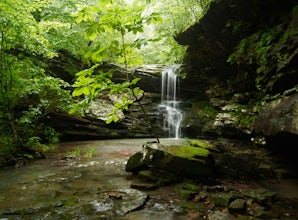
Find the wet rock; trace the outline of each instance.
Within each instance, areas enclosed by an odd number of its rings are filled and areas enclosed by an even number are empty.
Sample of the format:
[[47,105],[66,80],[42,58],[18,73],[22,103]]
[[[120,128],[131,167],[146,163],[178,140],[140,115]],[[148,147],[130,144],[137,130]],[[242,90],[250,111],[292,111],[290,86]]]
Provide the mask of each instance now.
[[[153,179],[153,181],[156,176],[159,179],[165,180],[182,179],[186,177],[196,178],[201,177],[208,177],[212,176],[213,172],[214,165],[214,161],[210,154],[208,150],[201,148],[189,146],[175,146],[173,145],[169,146],[163,145],[156,143],[151,143],[143,146],[143,152],[138,152],[131,157],[128,161],[126,168],[126,172],[137,172],[143,176]],[[144,169],[145,167],[145,171],[141,171]]]
[[151,190],[156,190],[158,187],[158,185],[154,183],[138,182],[132,182],[131,187],[131,188],[140,190],[144,191]]
[[273,136],[283,132],[285,132],[293,134],[298,135],[298,94],[294,94],[296,95],[288,96],[284,97],[271,102],[266,105],[255,120],[255,128],[256,132],[269,136]]
[[257,158],[255,158],[248,154],[238,154],[228,152],[224,153],[218,154],[213,154],[214,159],[215,157],[216,171],[222,175],[227,176],[238,178],[242,176],[256,176],[260,175],[260,170],[257,168],[259,168],[260,160]]
[[246,210],[246,200],[242,199],[235,199],[237,200],[232,201],[229,206],[228,209],[230,214],[245,214]]
[[230,220],[234,218],[229,214],[224,212],[218,211],[214,211],[208,215],[208,220]]
[[173,181],[174,182],[190,177],[206,182],[212,182],[215,177],[230,177],[238,179],[244,177],[253,177],[257,178],[262,177],[273,177],[279,171],[272,167],[284,167],[282,166],[277,166],[267,151],[262,148],[258,148],[250,142],[233,141],[224,139],[216,141],[212,141],[197,140],[193,139],[186,142],[191,146],[167,146],[156,143],[145,145],[142,152],[138,152],[130,157],[126,165],[126,171],[134,173],[153,181],[157,181],[165,183]]
[[243,193],[246,197],[251,198],[252,198],[254,202],[256,202],[260,204],[265,204],[274,200],[276,196],[276,193],[274,192],[269,191],[268,189],[263,188],[260,188],[256,189],[249,189],[247,190]]
[[265,216],[264,215],[266,211],[265,212],[265,207],[261,206],[257,204],[258,205],[256,205],[247,212],[252,216],[257,217]]
[[153,145],[148,145],[144,146],[144,151],[145,159],[151,167],[160,169],[168,171],[179,175],[185,177],[202,177],[211,176],[212,174],[214,163],[213,159],[212,159],[208,150],[194,147],[186,146],[168,146],[155,144]]
[[203,212],[207,212],[209,209],[210,211],[209,207],[204,204],[197,203],[192,201],[183,201],[185,202],[181,202],[181,204],[182,208],[186,211],[192,211]]
[[183,189],[179,189],[178,188],[177,193],[181,198],[188,200],[195,198],[195,197],[197,193],[197,192],[191,190]]
[[201,189],[197,185],[188,183],[181,183],[183,184],[179,184],[176,188],[176,191],[179,196],[184,199],[189,200],[194,199],[198,194],[198,193]]
[[209,197],[214,204],[215,206],[224,207],[228,207],[228,206],[230,202],[233,197],[233,194],[229,193],[210,193],[208,197]]
[[162,186],[166,185],[171,184],[178,181],[180,179],[173,175],[173,174],[166,171],[154,169],[150,169],[152,170],[143,170],[138,173],[138,176],[142,179],[146,181],[152,181],[158,185],[158,186]]
[[196,201],[201,202],[205,201],[208,197],[208,193],[205,191],[200,191],[199,194],[196,195],[194,199]]
[[95,214],[109,218],[115,216],[121,216],[140,208],[144,206],[148,199],[148,195],[140,191],[133,189],[122,189],[115,191],[105,191],[99,194],[99,198],[91,201],[82,205],[84,208],[84,212],[91,216]]
[[249,215],[253,216],[258,219],[280,219],[280,217],[276,214],[268,212],[265,207],[261,206],[257,204],[255,204],[253,208],[250,210],[248,212]]
[[106,212],[112,210],[114,206],[114,204],[112,200],[106,201],[101,201],[95,200],[90,203],[92,206],[95,212]]
[[125,167],[126,172],[129,172],[136,173],[142,170],[147,168],[147,165],[145,161],[144,160],[144,156],[143,152],[137,152],[129,158]]
[[116,200],[120,202],[119,203],[116,207],[117,207],[116,211],[118,215],[123,215],[140,208],[144,206],[148,199],[148,195],[147,194],[137,190],[131,189],[125,189],[120,191],[125,194],[122,196],[122,200]]
[[163,211],[167,210],[167,206],[164,204],[159,203],[155,203],[152,208],[153,210],[158,211]]

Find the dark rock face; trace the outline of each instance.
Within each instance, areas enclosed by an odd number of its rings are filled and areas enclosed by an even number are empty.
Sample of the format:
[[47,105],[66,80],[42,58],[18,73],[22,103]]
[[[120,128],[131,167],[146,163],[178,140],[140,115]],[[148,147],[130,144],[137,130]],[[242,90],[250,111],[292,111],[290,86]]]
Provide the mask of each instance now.
[[[284,132],[292,135],[297,117],[293,110],[293,106],[297,99],[297,86],[298,82],[297,65],[298,54],[297,50],[298,42],[297,34],[298,26],[298,13],[296,9],[297,1],[287,1],[281,2],[276,0],[252,1],[221,0],[212,2],[208,11],[200,21],[175,38],[180,44],[188,46],[188,54],[185,60],[184,68],[188,74],[186,79],[181,82],[181,96],[188,102],[187,98],[191,99],[191,107],[186,109],[187,115],[184,122],[183,129],[185,135],[198,137],[207,136],[219,136],[248,139],[258,136],[268,136],[272,141],[274,136],[282,137]],[[270,102],[278,102],[279,98],[283,100],[278,107],[269,109]],[[293,100],[291,106],[286,100]]]
[[281,2],[276,0],[254,1],[251,0],[247,1],[243,0],[239,1],[233,0],[212,1],[210,8],[204,17],[197,23],[175,38],[181,45],[188,45],[188,55],[185,61],[188,77],[182,84],[188,85],[181,87],[186,88],[183,94],[187,95],[190,91],[201,94],[200,98],[205,95],[205,92],[210,86],[215,84],[224,88],[225,94],[220,94],[221,96],[226,95],[231,95],[235,93],[250,91],[256,89],[254,81],[255,75],[254,70],[256,65],[253,63],[243,69],[243,66],[231,65],[226,62],[228,58],[242,39],[256,32],[281,23],[283,19],[291,13],[292,8],[295,4],[294,1],[289,1]]
[[273,136],[283,132],[298,135],[298,94],[296,94],[291,96],[287,96],[273,101],[263,108],[256,119],[255,125],[255,129],[257,133],[262,133],[268,136]]

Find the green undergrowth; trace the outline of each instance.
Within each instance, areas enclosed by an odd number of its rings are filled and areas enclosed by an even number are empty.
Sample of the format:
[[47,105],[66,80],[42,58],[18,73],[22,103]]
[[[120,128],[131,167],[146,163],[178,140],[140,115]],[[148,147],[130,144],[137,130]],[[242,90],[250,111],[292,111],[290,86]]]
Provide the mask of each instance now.
[[78,146],[76,147],[70,151],[66,153],[66,155],[67,157],[78,158],[82,156],[86,158],[90,158],[95,156],[96,152],[96,150],[95,146],[89,146],[85,152],[82,151],[80,146]]

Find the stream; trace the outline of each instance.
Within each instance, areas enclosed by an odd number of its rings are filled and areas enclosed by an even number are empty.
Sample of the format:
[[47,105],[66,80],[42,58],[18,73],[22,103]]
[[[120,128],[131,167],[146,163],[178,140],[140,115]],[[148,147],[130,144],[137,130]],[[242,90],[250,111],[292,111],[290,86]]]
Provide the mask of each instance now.
[[[162,211],[160,206],[156,205],[152,210],[140,211],[129,214],[132,210],[140,208],[148,199],[147,194],[138,190],[131,189],[131,174],[125,172],[125,164],[129,157],[135,152],[140,150],[143,144],[153,139],[120,139],[118,140],[106,140],[71,142],[65,142],[58,145],[57,147],[46,154],[46,159],[32,161],[28,165],[18,168],[13,168],[0,171],[0,219],[107,219],[149,219],[171,219],[175,211],[165,214],[166,210]],[[74,158],[69,156],[69,152],[73,152],[79,146],[82,156]],[[162,143],[167,144],[180,142],[183,140],[171,139],[161,139]],[[84,154],[92,147],[95,149],[94,156],[85,158]],[[158,192],[159,196],[163,193]]]
[[[60,144],[53,149],[46,153],[46,159],[31,161],[24,167],[0,170],[0,220],[23,219],[109,219],[156,220],[160,219],[167,220],[178,220],[191,219],[187,213],[183,212],[181,206],[183,202],[175,190],[175,186],[165,186],[151,191],[132,189],[131,184],[135,177],[129,173],[125,172],[125,166],[128,158],[136,152],[141,150],[143,144],[154,139],[118,139],[116,140],[106,140],[65,142]],[[285,186],[267,182],[268,186],[281,193],[298,198],[297,181],[290,183],[286,182]],[[161,139],[161,143],[168,145],[185,143],[182,139],[169,139]],[[80,157],[72,157],[70,152],[75,152],[75,149],[80,149]],[[93,148],[92,156],[85,156]]]

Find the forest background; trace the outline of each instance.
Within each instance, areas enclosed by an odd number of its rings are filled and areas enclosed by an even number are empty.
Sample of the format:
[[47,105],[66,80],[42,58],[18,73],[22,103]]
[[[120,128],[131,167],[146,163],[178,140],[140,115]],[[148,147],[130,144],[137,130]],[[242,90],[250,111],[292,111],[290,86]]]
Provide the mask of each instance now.
[[[175,41],[175,36],[199,20],[208,9],[210,0],[149,0],[143,1],[137,0],[7,0],[1,0],[0,5],[0,146],[0,157],[9,160],[17,156],[30,158],[42,156],[40,150],[46,150],[50,143],[59,143],[59,135],[55,130],[44,123],[51,113],[61,111],[76,114],[82,113],[100,91],[107,90],[113,93],[127,93],[120,102],[115,104],[115,110],[107,116],[107,123],[118,121],[117,114],[118,109],[125,109],[132,101],[130,92],[136,97],[143,91],[136,86],[138,79],[132,80],[128,78],[121,84],[116,84],[111,81],[112,72],[100,72],[95,75],[93,70],[104,63],[113,63],[128,68],[148,64],[161,64],[166,65],[182,62],[185,55],[186,49]],[[83,68],[79,72],[73,71],[73,81],[67,82],[61,79],[58,72],[48,71],[52,59],[59,59],[60,54],[69,54],[81,62]]]

